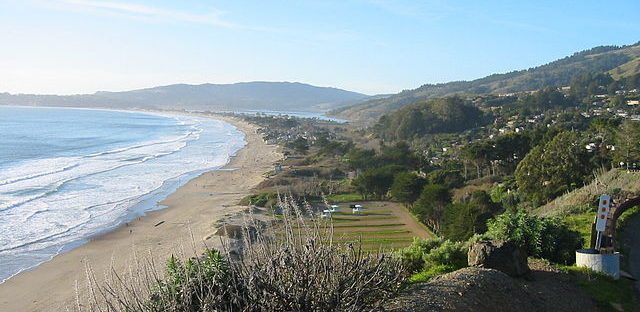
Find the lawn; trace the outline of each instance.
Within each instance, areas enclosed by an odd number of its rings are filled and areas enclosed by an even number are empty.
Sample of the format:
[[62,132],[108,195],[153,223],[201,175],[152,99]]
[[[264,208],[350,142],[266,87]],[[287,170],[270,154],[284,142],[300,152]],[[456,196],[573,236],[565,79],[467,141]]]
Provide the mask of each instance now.
[[[392,249],[397,249],[410,245],[414,237],[420,237],[424,238],[430,236],[423,226],[410,216],[407,212],[400,204],[391,202],[370,202],[349,201],[336,203],[340,206],[340,212],[336,212],[332,214],[331,219],[334,231],[334,241],[341,243],[360,242],[365,250]],[[349,206],[359,204],[365,208],[359,213],[353,214]],[[318,202],[318,211],[323,210],[322,204]]]

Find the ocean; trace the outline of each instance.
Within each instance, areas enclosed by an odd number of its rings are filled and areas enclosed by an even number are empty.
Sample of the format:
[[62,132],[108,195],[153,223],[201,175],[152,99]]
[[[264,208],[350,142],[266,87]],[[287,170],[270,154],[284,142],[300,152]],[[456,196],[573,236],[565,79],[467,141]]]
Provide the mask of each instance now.
[[228,123],[218,120],[193,116],[83,109],[58,108],[0,107],[0,283],[21,271],[33,268],[60,253],[65,252],[86,242],[92,237],[106,232],[151,210],[161,208],[156,204],[181,185],[205,171],[218,168],[226,164],[231,156],[245,145],[244,134]]

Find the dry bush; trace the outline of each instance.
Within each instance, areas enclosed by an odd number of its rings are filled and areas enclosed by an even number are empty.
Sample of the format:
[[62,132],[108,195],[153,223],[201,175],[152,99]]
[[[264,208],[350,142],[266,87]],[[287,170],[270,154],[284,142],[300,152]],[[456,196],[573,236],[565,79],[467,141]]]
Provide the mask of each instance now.
[[403,279],[401,262],[390,254],[380,253],[363,253],[359,244],[334,244],[332,226],[316,218],[308,205],[301,206],[289,199],[281,199],[278,204],[283,216],[265,231],[250,230],[260,228],[259,221],[251,217],[247,218],[241,249],[232,249],[226,244],[222,252],[210,250],[203,255],[183,262],[174,257],[170,258],[163,274],[159,274],[153,262],[135,263],[124,277],[113,271],[104,282],[98,282],[89,268],[87,275],[91,285],[86,295],[79,295],[76,311],[296,311],[369,311],[375,309],[383,300],[396,293]]

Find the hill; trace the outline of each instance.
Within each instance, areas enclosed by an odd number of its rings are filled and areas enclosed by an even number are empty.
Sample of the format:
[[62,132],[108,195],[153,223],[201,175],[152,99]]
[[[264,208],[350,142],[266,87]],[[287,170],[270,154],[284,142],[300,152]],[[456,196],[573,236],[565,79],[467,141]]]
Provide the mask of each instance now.
[[179,84],[136,90],[120,92],[98,92],[94,94],[61,96],[51,95],[34,95],[22,94],[14,95],[6,93],[0,94],[0,105],[58,106],[71,107],[84,107],[161,109],[212,110],[262,110],[308,112],[320,112],[354,103],[367,97],[367,95],[335,88],[320,87],[294,82],[246,82],[231,84],[205,84],[197,85]]
[[457,133],[472,128],[484,125],[487,119],[483,117],[483,112],[466,101],[458,97],[449,97],[422,101],[408,105],[392,113],[383,116],[375,126],[374,131],[378,136],[386,140],[405,140],[410,139],[416,136],[422,136],[427,134],[446,133]]
[[640,72],[640,42],[633,45],[623,46],[602,46],[579,52],[567,57],[533,68],[501,74],[495,74],[471,81],[459,81],[436,84],[426,84],[414,90],[406,90],[394,95],[380,99],[372,99],[356,105],[336,109],[330,112],[330,115],[341,118],[356,120],[374,120],[388,112],[396,110],[406,105],[426,99],[447,96],[455,94],[469,94],[508,93],[536,90],[550,86],[567,86],[575,75],[582,73],[598,73],[607,72],[611,74],[617,79],[630,76]]
[[569,192],[540,207],[536,208],[532,211],[535,214],[545,216],[560,216],[574,213],[597,206],[598,197],[603,194],[610,194],[617,198],[623,198],[629,195],[635,195],[640,194],[640,172],[628,171],[620,169],[613,169],[597,175],[595,179],[590,183],[581,188]]

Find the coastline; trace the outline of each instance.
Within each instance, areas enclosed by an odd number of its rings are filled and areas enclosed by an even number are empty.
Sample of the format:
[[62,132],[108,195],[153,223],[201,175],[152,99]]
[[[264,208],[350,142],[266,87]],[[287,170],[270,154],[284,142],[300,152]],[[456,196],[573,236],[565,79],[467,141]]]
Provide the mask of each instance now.
[[228,163],[220,169],[206,172],[179,187],[176,191],[157,204],[167,208],[148,212],[143,216],[112,231],[94,238],[87,243],[66,253],[57,256],[34,269],[20,273],[0,285],[0,311],[63,311],[75,305],[76,281],[79,288],[86,283],[85,265],[89,265],[99,280],[111,268],[118,270],[126,269],[136,253],[138,258],[151,258],[158,265],[163,265],[167,257],[171,255],[195,256],[208,247],[219,247],[220,239],[212,234],[216,229],[212,226],[217,220],[237,214],[245,208],[236,204],[263,180],[262,174],[272,169],[272,164],[281,158],[277,146],[267,146],[255,131],[256,127],[238,119],[216,115],[193,114],[197,116],[218,119],[230,123],[245,134],[246,145],[230,158]]

